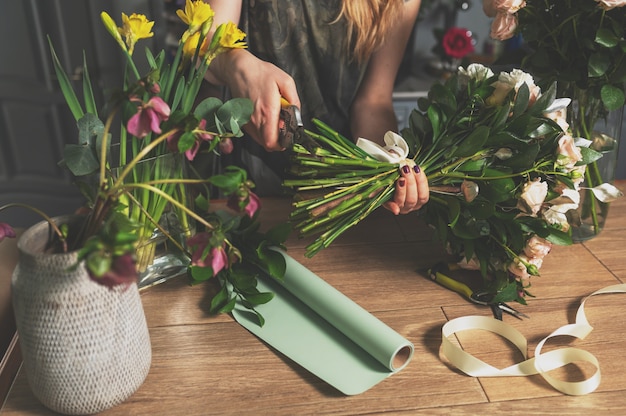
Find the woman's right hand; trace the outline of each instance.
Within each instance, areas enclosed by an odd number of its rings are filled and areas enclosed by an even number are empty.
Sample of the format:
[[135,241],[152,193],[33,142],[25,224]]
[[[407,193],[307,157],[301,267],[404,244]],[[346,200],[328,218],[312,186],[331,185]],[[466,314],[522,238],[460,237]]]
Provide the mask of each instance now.
[[233,97],[240,97],[252,99],[254,109],[250,121],[243,130],[268,151],[279,151],[284,149],[278,142],[278,135],[279,117],[281,106],[280,100],[282,96],[292,104],[300,107],[300,102],[293,78],[276,66],[258,58],[246,50],[241,49],[229,51],[220,55],[212,62],[210,70],[217,80],[228,87]]

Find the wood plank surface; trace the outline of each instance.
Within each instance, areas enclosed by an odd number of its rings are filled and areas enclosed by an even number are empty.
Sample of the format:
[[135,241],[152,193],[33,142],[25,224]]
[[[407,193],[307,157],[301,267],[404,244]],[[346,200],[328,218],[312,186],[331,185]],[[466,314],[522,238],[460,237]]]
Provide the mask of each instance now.
[[[472,378],[451,367],[440,354],[441,328],[449,319],[469,315],[490,316],[490,309],[474,305],[429,280],[422,270],[444,256],[443,250],[430,242],[430,231],[411,216],[395,217],[381,210],[311,259],[304,258],[305,241],[293,237],[288,241],[289,254],[414,343],[415,355],[407,367],[357,397],[343,395],[249,333],[228,316],[209,316],[206,311],[213,287],[209,284],[191,287],[181,278],[141,292],[153,346],[153,363],[146,381],[133,396],[103,415],[232,415],[251,414],[265,415],[382,414],[388,415],[439,414],[472,415],[481,414],[533,415],[553,412],[563,415],[590,414],[626,414],[626,366],[624,340],[626,321],[622,316],[626,295],[600,295],[589,300],[586,309],[588,320],[595,329],[585,340],[558,339],[550,341],[545,350],[565,346],[575,346],[589,351],[597,357],[601,365],[602,381],[596,392],[582,396],[567,396],[553,389],[541,376],[496,378]],[[597,237],[585,243],[567,247],[555,247],[544,263],[540,277],[533,278],[532,292],[538,296],[519,308],[531,318],[520,321],[505,314],[505,319],[527,338],[531,357],[537,343],[559,327],[574,322],[576,310],[585,296],[605,286],[626,282],[626,197],[612,203],[606,229]],[[509,343],[489,333],[464,331],[454,340],[469,352],[495,366],[506,367],[523,358]],[[2,409],[2,415],[50,414],[31,393],[24,374],[20,372]],[[551,374],[567,381],[581,381],[594,370],[583,363],[556,370]],[[284,221],[289,211],[288,201],[267,200],[263,210],[272,214],[267,223]],[[624,191],[626,182],[621,180],[617,185]]]

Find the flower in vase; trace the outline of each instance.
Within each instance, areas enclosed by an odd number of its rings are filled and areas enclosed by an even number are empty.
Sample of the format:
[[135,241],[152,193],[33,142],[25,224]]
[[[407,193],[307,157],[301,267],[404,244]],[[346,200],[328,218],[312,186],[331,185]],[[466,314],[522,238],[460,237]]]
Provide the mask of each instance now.
[[137,107],[138,111],[129,120],[127,126],[127,131],[135,137],[142,138],[153,132],[159,134],[161,133],[161,123],[169,118],[170,113],[170,109],[167,103],[160,97],[154,96],[149,99],[147,103],[142,103]]
[[14,230],[10,225],[6,223],[0,222],[0,242],[6,238],[15,238],[16,234]]
[[[93,279],[99,282],[103,285],[111,288],[120,285],[127,285],[136,282],[138,275],[134,260],[131,254],[128,253],[120,256],[115,256],[112,260],[109,268],[100,276],[92,276]],[[93,273],[91,270],[90,275]]]
[[[80,226],[60,224],[35,207],[19,203],[0,206],[0,212],[12,207],[26,208],[41,216],[51,227],[50,251],[77,252],[77,262],[72,268],[84,264],[90,277],[99,284],[111,287],[137,282],[139,276],[154,259],[157,243],[167,242],[167,251],[172,247],[191,260],[188,276],[196,283],[212,277],[222,286],[218,297],[212,300],[210,310],[215,313],[230,312],[238,300],[257,315],[261,324],[265,321],[254,307],[272,299],[272,293],[261,293],[256,288],[256,278],[263,273],[281,280],[286,267],[283,256],[277,256],[269,247],[282,247],[291,229],[284,223],[264,232],[259,231],[260,200],[251,190],[255,187],[241,168],[226,166],[220,174],[191,176],[192,166],[184,164],[185,160],[193,160],[201,151],[213,156],[226,147],[221,144],[243,136],[242,127],[248,122],[254,108],[249,99],[236,98],[223,102],[215,97],[198,97],[208,66],[217,55],[231,49],[245,48],[245,34],[232,22],[220,24],[210,37],[214,14],[209,4],[201,0],[186,0],[184,9],[176,13],[188,26],[179,41],[175,55],[169,60],[163,51],[152,52],[147,48],[141,65],[148,66],[147,74],[140,74],[135,49],[138,41],[152,37],[153,22],[141,14],[122,15],[120,27],[106,11],[100,14],[102,22],[126,59],[121,87],[104,89],[112,92],[105,103],[97,103],[87,66],[83,68],[84,77],[80,98],[49,41],[52,61],[63,95],[78,128],[78,142],[66,145],[61,164],[69,170],[85,195],[85,206],[81,207]],[[235,209],[227,211],[213,209],[212,192],[237,198]],[[15,237],[15,232],[8,224],[0,222],[0,240]]]

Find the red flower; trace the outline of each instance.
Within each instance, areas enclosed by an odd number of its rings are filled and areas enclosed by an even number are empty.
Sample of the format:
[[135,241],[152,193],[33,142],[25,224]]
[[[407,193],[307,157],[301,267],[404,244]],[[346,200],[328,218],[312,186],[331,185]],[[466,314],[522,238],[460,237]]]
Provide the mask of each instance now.
[[445,33],[442,40],[442,45],[446,54],[447,55],[453,58],[460,59],[473,52],[474,52],[472,33],[468,29],[456,27],[451,27]]
[[110,269],[100,277],[91,276],[95,281],[110,288],[120,285],[129,285],[137,281],[138,275],[133,257],[131,254],[125,254],[123,255],[114,257]]
[[11,226],[9,224],[5,223],[0,223],[0,241],[1,241],[5,238],[15,238],[16,236],[15,232]]
[[151,132],[159,134],[161,133],[160,122],[168,119],[170,114],[170,107],[159,97],[152,97],[147,103],[143,104],[138,107],[138,112],[133,115],[129,120],[127,126],[128,132],[134,136],[139,138],[143,138]]

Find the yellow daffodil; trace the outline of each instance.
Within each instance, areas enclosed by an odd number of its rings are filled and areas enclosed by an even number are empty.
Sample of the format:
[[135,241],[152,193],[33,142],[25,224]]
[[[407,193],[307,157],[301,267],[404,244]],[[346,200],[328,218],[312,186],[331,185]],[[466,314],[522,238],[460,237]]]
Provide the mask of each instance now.
[[119,32],[125,39],[129,54],[132,55],[136,42],[141,39],[153,37],[151,36],[155,35],[151,32],[154,22],[147,19],[145,15],[133,13],[129,16],[123,13],[122,14],[123,27],[117,28]]
[[246,43],[242,41],[245,38],[246,34],[237,27],[237,25],[232,22],[229,22],[223,25],[219,25],[224,27],[223,31],[219,40],[219,44],[221,48],[228,49],[239,49],[246,48]]
[[107,30],[123,49],[126,50],[126,46],[119,31],[115,22],[110,16],[109,14],[103,11],[101,14],[101,19],[104,25]]
[[200,30],[205,36],[212,24],[214,15],[214,12],[208,3],[206,3],[202,0],[186,0],[185,10],[177,10],[176,13],[184,23],[188,25],[188,28],[183,35],[181,42],[186,42],[187,38]]
[[[201,33],[197,32],[187,38],[183,45],[183,54],[185,61],[189,60],[193,57],[197,50],[200,39]],[[204,38],[203,44],[199,52],[199,56],[204,56],[206,49],[206,38]]]
[[237,25],[232,22],[228,22],[219,25],[211,41],[211,43],[205,57],[208,65],[214,57],[225,51],[231,49],[242,49],[247,47],[246,43],[242,41],[245,38],[246,34],[237,27]]

